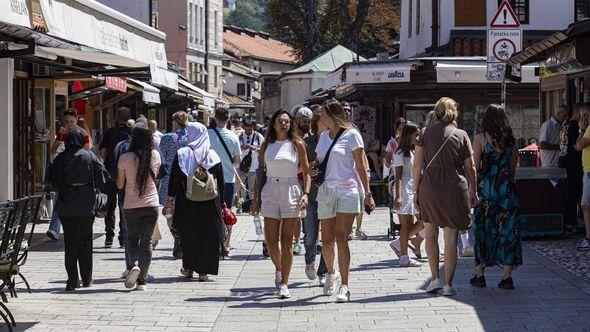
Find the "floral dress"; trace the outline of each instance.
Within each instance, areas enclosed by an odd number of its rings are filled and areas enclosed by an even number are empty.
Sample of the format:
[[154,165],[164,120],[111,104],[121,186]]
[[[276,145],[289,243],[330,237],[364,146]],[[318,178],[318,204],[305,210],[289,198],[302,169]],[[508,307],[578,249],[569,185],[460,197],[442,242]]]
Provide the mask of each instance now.
[[473,224],[476,241],[475,248],[475,265],[483,264],[488,267],[498,265],[510,265],[514,268],[522,264],[522,243],[520,231],[520,225],[519,202],[512,179],[511,168],[511,159],[513,151],[513,146],[507,146],[500,152],[496,151],[495,143],[486,142],[481,158],[482,164],[478,173],[478,184],[479,204],[474,210],[474,220]]
[[159,152],[160,150],[162,164],[166,170],[166,175],[161,180],[158,192],[160,204],[163,205],[167,202],[170,176],[172,165],[179,149],[188,145],[188,141],[186,131],[183,127],[173,132],[168,133],[162,136],[159,147]]

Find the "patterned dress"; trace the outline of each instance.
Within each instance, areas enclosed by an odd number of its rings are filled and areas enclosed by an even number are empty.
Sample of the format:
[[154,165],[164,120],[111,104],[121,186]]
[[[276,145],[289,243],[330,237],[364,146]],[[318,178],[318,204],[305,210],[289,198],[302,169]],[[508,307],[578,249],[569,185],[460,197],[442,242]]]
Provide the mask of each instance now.
[[163,205],[166,203],[168,196],[168,191],[171,169],[172,171],[172,165],[179,149],[188,145],[188,141],[186,131],[183,127],[177,130],[163,135],[160,141],[159,150],[160,151],[162,164],[166,170],[166,176],[161,179],[159,191],[158,192],[160,204]]
[[483,264],[488,267],[498,265],[510,265],[514,268],[522,264],[522,243],[520,229],[519,201],[512,180],[510,163],[513,150],[512,146],[507,147],[501,152],[496,151],[494,143],[486,142],[481,158],[482,166],[478,173],[478,184],[479,204],[474,210],[474,220],[473,224],[476,241],[475,248],[475,265]]

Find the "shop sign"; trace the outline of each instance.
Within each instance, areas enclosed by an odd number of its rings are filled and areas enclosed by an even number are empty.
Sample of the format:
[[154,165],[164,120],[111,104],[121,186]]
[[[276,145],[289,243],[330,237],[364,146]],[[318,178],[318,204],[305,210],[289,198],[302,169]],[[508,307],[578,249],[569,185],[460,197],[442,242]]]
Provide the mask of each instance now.
[[151,82],[154,86],[158,86],[168,88],[177,91],[178,89],[178,74],[173,72],[169,70],[163,69],[152,65],[150,68],[151,78]]
[[30,28],[31,26],[29,10],[27,0],[0,0],[0,22],[27,27]]
[[118,77],[106,77],[105,80],[105,87],[110,88],[108,89],[119,91],[125,93],[127,90],[127,82],[126,78]]
[[[103,51],[132,59],[148,65],[155,65],[167,69],[167,63],[164,42],[157,37],[145,33],[107,15],[89,7],[86,7],[78,1],[68,0],[39,0],[49,35],[55,36],[66,40],[71,41]],[[141,35],[131,32],[133,30],[143,34]]]
[[379,64],[381,65],[371,66],[349,67],[346,72],[346,85],[359,84],[391,83],[406,82],[410,82],[410,78],[411,64]]

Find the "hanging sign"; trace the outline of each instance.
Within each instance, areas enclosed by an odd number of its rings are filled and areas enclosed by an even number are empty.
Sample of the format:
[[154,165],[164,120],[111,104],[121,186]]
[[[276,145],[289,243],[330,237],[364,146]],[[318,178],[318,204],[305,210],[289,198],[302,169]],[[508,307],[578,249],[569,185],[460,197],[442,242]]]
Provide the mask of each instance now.
[[493,17],[491,22],[487,31],[487,43],[488,47],[487,52],[487,77],[488,81],[502,81],[505,76],[504,73],[506,67],[504,64],[512,55],[522,50],[522,31],[520,23],[516,15],[508,2],[504,0]]
[[0,22],[12,24],[26,27],[30,28],[31,26],[29,10],[27,0],[0,0]]
[[125,93],[127,90],[127,82],[126,78],[120,77],[114,77],[108,76],[110,77],[105,77],[105,86],[110,89],[118,91]]

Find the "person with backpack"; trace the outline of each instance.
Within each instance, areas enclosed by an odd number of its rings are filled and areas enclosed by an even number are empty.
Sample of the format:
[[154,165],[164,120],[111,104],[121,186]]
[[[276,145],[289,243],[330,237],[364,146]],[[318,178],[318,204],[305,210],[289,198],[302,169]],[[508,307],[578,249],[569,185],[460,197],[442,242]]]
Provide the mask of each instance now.
[[[116,220],[114,212],[117,206],[117,195],[118,191],[115,184],[115,180],[117,176],[117,165],[115,161],[114,151],[118,143],[127,139],[131,133],[131,128],[126,125],[131,113],[128,107],[119,107],[116,111],[115,115],[116,125],[106,130],[99,147],[99,154],[106,168],[110,175],[110,177],[105,188],[105,192],[108,196],[107,213],[105,217],[105,248],[111,248],[113,244],[113,240],[115,233],[115,224]],[[119,209],[120,221],[119,228],[123,229],[123,209]],[[121,247],[124,245],[124,238],[120,231],[119,238],[119,243]]]
[[118,174],[116,180],[116,185],[119,190],[125,190],[124,208],[126,234],[125,245],[128,258],[127,264],[131,267],[125,281],[125,287],[140,290],[146,290],[147,277],[152,255],[152,237],[158,218],[160,205],[155,180],[161,163],[160,155],[153,145],[153,137],[146,124],[138,121],[132,130],[129,151],[121,156],[118,163]]
[[186,130],[189,145],[180,149],[172,165],[168,190],[168,200],[163,210],[173,210],[173,228],[179,231],[180,239],[180,244],[183,253],[181,274],[188,278],[192,278],[194,273],[198,273],[198,280],[202,282],[210,281],[209,274],[218,275],[219,260],[224,251],[223,242],[225,231],[221,215],[221,204],[223,200],[225,187],[224,174],[220,157],[210,146],[210,139],[205,126],[199,123],[187,123]]
[[106,181],[106,171],[100,160],[92,153],[84,149],[85,141],[85,134],[80,129],[74,128],[69,131],[65,143],[65,150],[56,157],[51,166],[51,183],[58,193],[56,210],[63,227],[65,248],[65,265],[68,277],[66,284],[66,291],[73,291],[79,287],[81,278],[83,287],[90,287],[92,282],[93,223],[96,215],[96,191],[102,189]]
[[[239,167],[237,171],[242,181],[250,192],[254,191],[256,176],[256,170],[258,167],[258,152],[264,141],[264,137],[259,133],[254,130],[256,125],[255,121],[247,120],[244,123],[244,133],[239,136],[240,146],[241,144],[242,158]],[[239,190],[240,198],[246,200],[253,199],[252,195],[247,193],[245,190]]]

